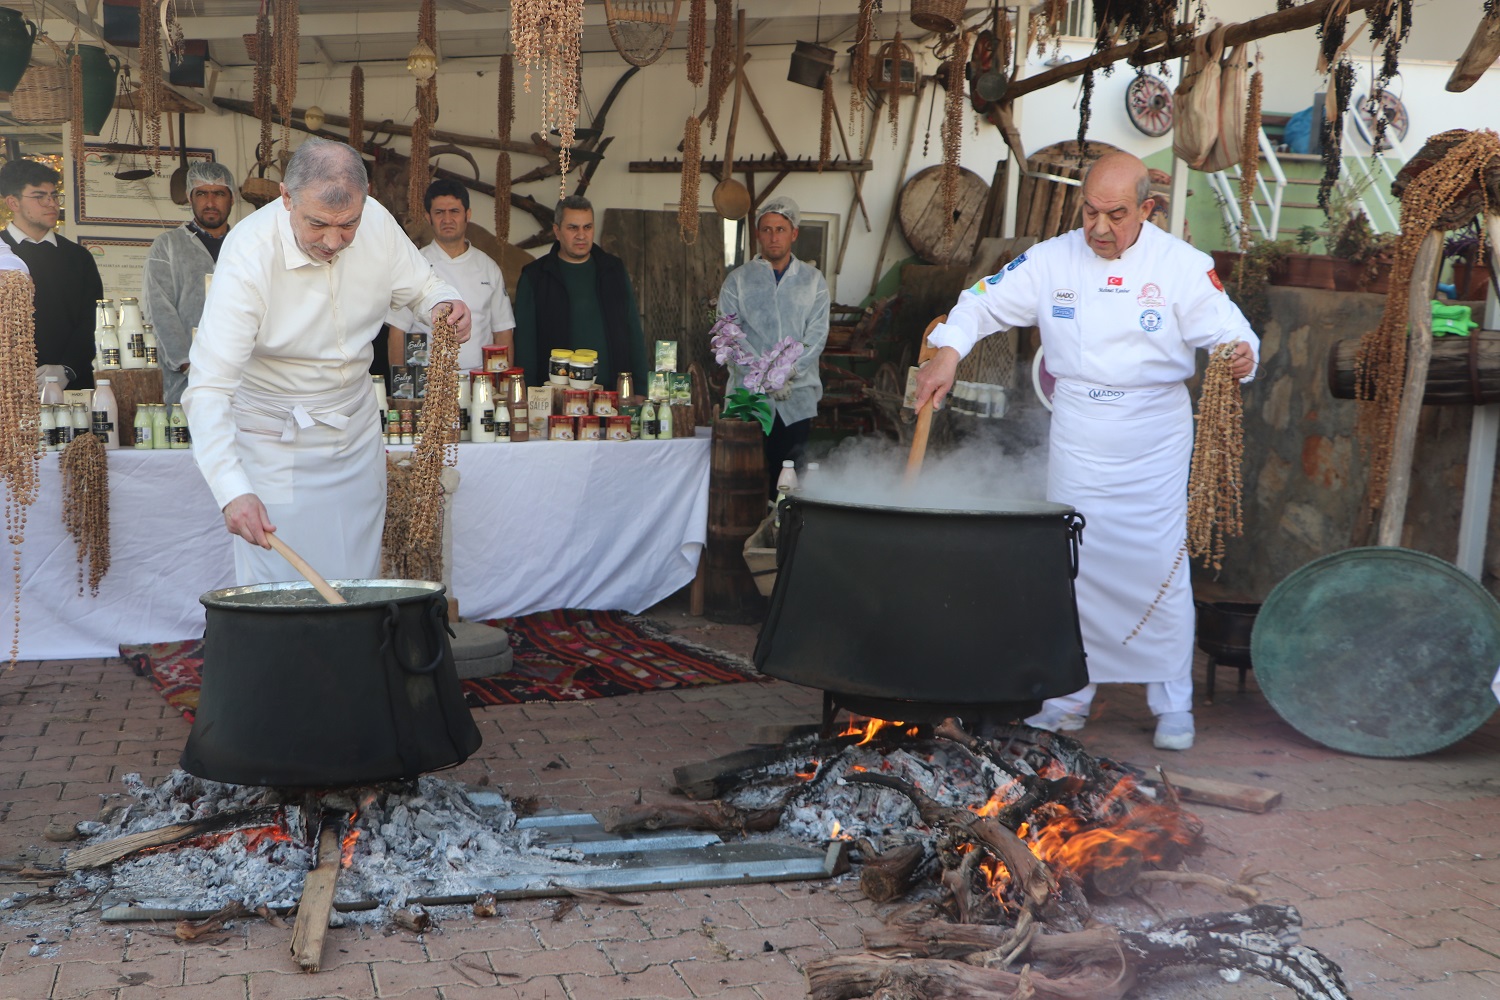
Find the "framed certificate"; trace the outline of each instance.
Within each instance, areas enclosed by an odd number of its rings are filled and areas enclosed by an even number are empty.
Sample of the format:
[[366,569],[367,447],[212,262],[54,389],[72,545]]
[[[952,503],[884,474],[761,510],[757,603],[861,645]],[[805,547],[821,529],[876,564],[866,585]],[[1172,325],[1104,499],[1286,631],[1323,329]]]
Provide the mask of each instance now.
[[123,238],[82,235],[76,241],[93,256],[102,280],[105,297],[117,300],[123,297],[140,297],[142,293],[143,271],[153,240],[149,238]]
[[[123,168],[151,168],[150,151],[124,154],[98,145],[86,145],[82,164],[75,163],[75,176],[72,191],[75,208],[74,221],[78,224],[170,228],[180,225],[191,218],[190,207],[173,204],[170,195],[170,175],[181,164],[181,152],[175,149],[159,148],[160,170],[149,177],[138,180],[122,180],[115,175]],[[189,148],[186,152],[188,163],[214,161],[214,150]]]

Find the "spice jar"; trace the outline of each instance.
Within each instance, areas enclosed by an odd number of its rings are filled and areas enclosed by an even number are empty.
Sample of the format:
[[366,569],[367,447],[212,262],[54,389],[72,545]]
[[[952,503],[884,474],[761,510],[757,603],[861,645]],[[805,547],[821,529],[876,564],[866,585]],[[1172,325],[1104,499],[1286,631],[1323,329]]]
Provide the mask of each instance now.
[[621,414],[607,417],[607,426],[606,439],[610,441],[632,441],[632,418],[628,415]]
[[570,377],[570,362],[573,356],[573,351],[565,349],[553,349],[550,353],[548,368],[550,383],[561,386],[568,386]]
[[593,389],[597,372],[597,352],[589,350],[580,350],[574,352],[569,364],[569,385],[574,389]]
[[586,389],[575,389],[571,388],[564,391],[563,415],[570,417],[580,417],[590,415],[590,392]]
[[505,389],[504,395],[509,403],[518,404],[524,408],[527,404],[528,396],[524,368],[507,368],[500,373],[500,377],[496,379],[497,385],[503,385]]
[[608,391],[598,391],[593,394],[592,407],[592,415],[600,417],[612,417],[618,414],[617,399],[617,393]]
[[575,417],[554,415],[548,418],[549,431],[548,438],[553,441],[570,441],[575,440]]
[[503,372],[510,368],[510,348],[502,345],[485,345],[481,350],[483,361],[482,366],[484,370],[494,372]]

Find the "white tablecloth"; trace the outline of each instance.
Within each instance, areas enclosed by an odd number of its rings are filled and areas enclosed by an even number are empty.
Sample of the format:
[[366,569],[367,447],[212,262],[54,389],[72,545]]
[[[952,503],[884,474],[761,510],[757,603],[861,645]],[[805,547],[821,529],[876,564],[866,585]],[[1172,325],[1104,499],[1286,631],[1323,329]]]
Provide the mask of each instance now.
[[[532,442],[516,445],[459,445],[460,484],[454,499],[453,590],[464,618],[504,617],[557,608],[642,611],[692,581],[706,536],[710,440],[706,429],[695,438],[655,442]],[[79,596],[74,542],[63,530],[57,454],[42,457],[40,497],[28,514],[22,562],[21,659],[48,659],[115,656],[120,644],[193,638],[202,634],[204,616],[199,594],[234,584],[231,539],[189,451],[119,451],[109,454],[112,564],[97,597]],[[5,587],[5,621],[10,621],[14,603]]]

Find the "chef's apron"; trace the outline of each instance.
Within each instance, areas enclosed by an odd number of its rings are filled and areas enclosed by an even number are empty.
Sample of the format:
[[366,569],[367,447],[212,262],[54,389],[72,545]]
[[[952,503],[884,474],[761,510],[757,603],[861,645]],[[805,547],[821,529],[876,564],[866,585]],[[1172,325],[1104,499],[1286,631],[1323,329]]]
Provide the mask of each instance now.
[[[380,576],[380,550],[386,499],[385,460],[378,413],[367,381],[358,381],[341,389],[310,395],[270,394],[239,386],[232,401],[237,451],[255,494],[261,499],[278,537],[327,579],[372,579]],[[280,554],[240,540],[234,546],[237,584],[244,585],[302,579]]]
[[1047,498],[1073,506],[1087,518],[1080,551],[1076,595],[1090,681],[1146,683],[1190,680],[1194,623],[1188,560],[1183,548],[1186,539],[1187,487],[1192,449],[1192,414],[1189,393],[1183,384],[1125,390],[1071,379],[1059,379],[1053,399]]

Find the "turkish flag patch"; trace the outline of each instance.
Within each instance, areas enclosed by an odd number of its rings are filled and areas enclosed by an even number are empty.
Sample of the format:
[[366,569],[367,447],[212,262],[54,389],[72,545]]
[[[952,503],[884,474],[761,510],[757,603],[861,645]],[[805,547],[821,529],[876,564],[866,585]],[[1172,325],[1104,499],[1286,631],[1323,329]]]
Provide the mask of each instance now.
[[1209,279],[1216,289],[1222,293],[1225,289],[1215,269],[1211,268],[1207,273]]
[[1111,276],[1107,278],[1107,286],[1123,286],[1123,278],[1119,277]]

